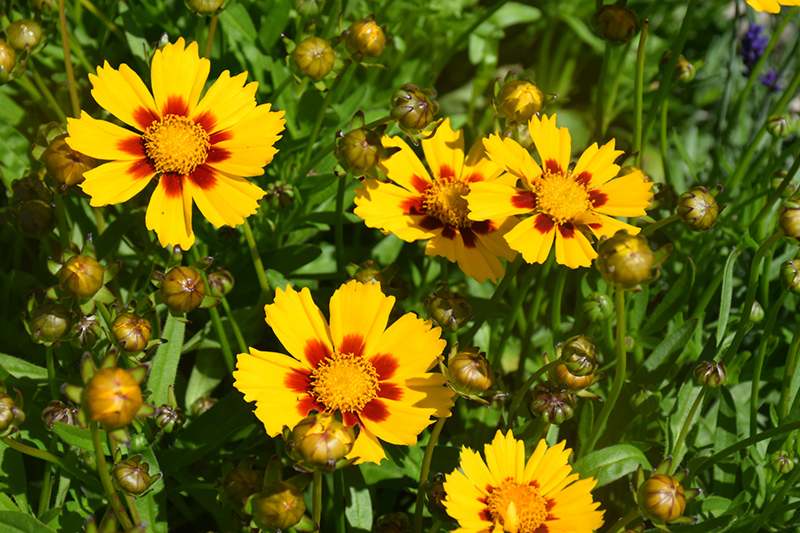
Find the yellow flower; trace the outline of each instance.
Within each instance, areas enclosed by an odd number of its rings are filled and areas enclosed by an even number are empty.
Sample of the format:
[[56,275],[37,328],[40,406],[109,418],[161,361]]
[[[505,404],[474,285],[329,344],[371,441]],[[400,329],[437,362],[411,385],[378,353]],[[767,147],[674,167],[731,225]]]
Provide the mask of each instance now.
[[461,526],[454,533],[537,533],[549,531],[563,531],[573,533],[588,533],[603,526],[603,511],[597,510],[599,503],[593,503],[591,492],[597,481],[593,478],[578,480],[578,474],[572,474],[567,459],[572,450],[564,449],[564,440],[550,449],[542,439],[526,464],[524,443],[515,439],[510,431],[504,437],[499,430],[492,443],[484,446],[485,460],[481,459],[480,454],[466,447],[462,447],[459,469],[448,475],[443,486],[447,496],[444,502],[447,512]]
[[639,170],[613,180],[621,168],[613,162],[624,152],[614,150],[614,139],[598,149],[596,142],[585,151],[570,171],[571,141],[569,130],[555,126],[556,116],[539,118],[534,115],[529,122],[530,133],[542,162],[541,168],[529,153],[514,140],[493,135],[484,142],[488,156],[508,172],[497,180],[474,183],[467,198],[471,220],[480,221],[520,214],[531,215],[506,234],[505,238],[511,248],[521,253],[528,263],[543,263],[549,255],[551,248],[555,246],[556,261],[571,268],[589,266],[597,254],[587,237],[610,237],[623,228],[634,234],[640,229],[613,218],[643,216],[652,199],[651,183],[645,181]]
[[443,375],[429,372],[447,344],[440,337],[440,330],[410,312],[386,328],[395,299],[384,295],[378,283],[363,284],[354,280],[339,288],[330,299],[330,326],[314,303],[307,287],[298,293],[289,286],[285,291],[277,289],[274,303],[265,307],[266,321],[291,356],[251,349],[249,354],[238,354],[234,385],[248,401],[256,401],[255,413],[272,438],[282,432],[283,426],[294,427],[313,410],[326,413],[340,412],[346,427],[360,426],[360,432],[347,458],[359,457],[358,462],[379,462],[386,456],[378,439],[395,444],[414,446],[418,436],[431,422],[431,416],[442,417],[449,415],[452,391],[445,387]]
[[155,52],[151,66],[152,96],[137,73],[123,63],[117,71],[107,63],[89,78],[93,87],[92,94],[97,103],[135,131],[93,118],[84,111],[79,119],[68,119],[68,143],[71,148],[92,157],[111,161],[85,173],[81,188],[91,197],[90,204],[94,207],[125,202],[140,192],[153,180],[157,182],[146,213],[146,227],[156,232],[162,246],[177,245],[184,249],[191,248],[195,238],[192,229],[192,201],[214,226],[241,224],[247,216],[254,214],[265,191],[241,177],[259,176],[277,151],[273,146],[284,126],[283,111],[272,113],[270,104],[255,105],[256,82],[245,84],[246,72],[233,77],[225,70],[200,100],[210,67],[210,61],[199,57],[196,41],[188,45],[181,39]]
[[503,276],[504,268],[498,257],[512,260],[516,255],[504,241],[503,236],[517,222],[516,218],[505,215],[474,222],[468,218],[467,204],[463,197],[478,183],[491,179],[508,185],[516,180],[510,175],[500,176],[503,170],[488,159],[479,140],[464,157],[464,133],[453,131],[447,118],[439,127],[434,136],[421,142],[433,179],[410,147],[399,137],[384,137],[383,148],[397,148],[401,150],[380,163],[380,168],[394,183],[386,183],[373,179],[365,180],[356,192],[356,208],[354,212],[364,220],[367,226],[390,232],[406,242],[428,239],[426,254],[445,257],[452,262],[456,262],[462,271],[479,282]]
[[757,11],[759,12],[766,11],[770,13],[779,13],[782,5],[791,6],[800,6],[800,0],[747,0],[747,3]]

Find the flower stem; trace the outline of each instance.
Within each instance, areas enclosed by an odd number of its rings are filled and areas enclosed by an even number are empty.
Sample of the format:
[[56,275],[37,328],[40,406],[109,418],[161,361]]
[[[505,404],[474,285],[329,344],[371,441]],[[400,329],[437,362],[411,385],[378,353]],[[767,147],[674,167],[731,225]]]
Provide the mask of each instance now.
[[46,363],[49,385],[52,398],[57,400],[59,397],[59,390],[56,383],[55,368],[55,363],[52,345],[46,347],[45,353],[46,357]]
[[2,437],[0,440],[9,447],[21,453],[46,461],[55,465],[90,486],[96,485],[96,480],[88,476],[83,472],[72,467],[68,464],[60,457],[46,451],[33,448],[8,437]]
[[90,425],[93,447],[97,463],[97,471],[106,494],[110,502],[112,508],[117,518],[124,530],[130,529],[133,525],[129,517],[124,508],[118,493],[115,489],[111,480],[104,451],[102,446],[98,423],[93,421]]
[[497,287],[488,304],[480,309],[476,314],[473,325],[469,331],[465,336],[465,346],[470,346],[475,335],[488,317],[491,316],[491,312],[495,306],[500,300],[508,288],[520,267],[524,261],[521,254],[516,257],[512,263],[507,266],[505,274]]
[[265,271],[250,225],[249,220],[245,219],[243,226],[244,232],[254,265],[261,290],[261,293],[259,299],[259,305],[261,305],[270,292],[270,287],[266,277]]
[[131,495],[125,494],[125,501],[132,518],[134,524],[141,524],[142,522],[139,514],[135,504],[135,501]]
[[672,451],[671,456],[675,458],[673,466],[673,472],[670,472],[670,475],[677,471],[680,460],[680,453],[693,420],[698,409],[702,403],[707,389],[703,387],[697,397],[690,410],[689,414],[682,427]]
[[598,143],[602,143],[605,135],[605,115],[604,88],[607,76],[611,56],[612,46],[610,42],[606,42],[601,67],[599,78],[597,83],[596,106],[596,122],[595,139]]
[[332,84],[329,90],[326,98],[318,114],[309,138],[307,142],[306,150],[302,161],[304,166],[308,163],[315,143],[321,129],[325,114],[331,103],[335,92],[340,84],[352,63],[352,61],[346,61],[344,66]]
[[336,253],[336,258],[337,272],[341,272],[344,266],[345,257],[343,240],[344,204],[344,198],[346,187],[347,174],[339,176],[336,196],[335,201],[335,212],[334,233]]
[[564,268],[560,268],[557,273],[555,286],[553,290],[551,304],[551,320],[552,334],[554,338],[561,333],[561,324],[562,320],[561,313],[561,303],[568,269]]
[[625,380],[627,355],[625,349],[626,320],[625,307],[625,293],[621,286],[617,285],[615,289],[616,317],[617,321],[616,338],[616,370],[610,393],[593,427],[592,433],[586,447],[581,450],[581,456],[585,456],[593,451],[596,444],[605,427],[607,421],[619,396]]
[[66,120],[66,114],[63,109],[55,98],[53,94],[44,82],[36,69],[33,61],[29,60],[29,68],[36,86],[42,95],[47,101],[52,110],[56,113],[60,121],[65,122]]
[[753,524],[747,533],[761,531],[761,527],[769,518],[775,510],[778,504],[780,504],[786,497],[789,491],[797,486],[798,481],[800,478],[800,468],[795,467],[790,478],[786,481],[781,489],[771,500],[766,506],[761,513],[757,514],[758,518],[754,525]]
[[432,458],[435,447],[444,424],[446,420],[446,416],[437,419],[426,447],[422,465],[421,468],[416,501],[413,532],[416,533],[421,533],[422,529],[424,500],[425,493],[424,489],[427,482]]
[[53,196],[54,203],[56,208],[56,215],[59,233],[59,239],[63,251],[70,247],[70,237],[71,237],[67,220],[63,196],[60,193],[56,192]]
[[634,145],[633,150],[636,155],[635,158],[636,166],[640,166],[642,158],[642,119],[643,97],[643,85],[645,54],[645,45],[649,24],[649,20],[646,19],[643,24],[638,45],[634,83],[634,140],[633,138]]
[[210,59],[212,51],[215,34],[218,22],[218,15],[214,15],[211,19],[209,27],[204,53],[204,58]]
[[80,105],[78,97],[72,61],[70,53],[69,38],[66,21],[65,4],[65,0],[58,0],[59,12],[59,23],[63,49],[65,69],[67,75],[67,79],[72,109],[72,116],[76,117],[80,117]]
[[[51,464],[47,461],[44,466],[44,470],[42,482],[42,487],[40,493],[40,498],[37,513],[37,517],[41,517],[48,509],[52,492],[52,483],[53,479],[51,476]],[[57,436],[53,434],[50,442],[48,451],[51,453],[55,450],[58,440]]]
[[788,413],[789,402],[790,398],[791,386],[796,366],[798,347],[800,344],[800,317],[796,324],[795,329],[788,353],[784,370],[783,383],[778,409],[779,419],[782,422],[786,417]]
[[434,519],[434,521],[431,527],[428,531],[428,533],[437,533],[440,528],[442,523],[439,519]]
[[[771,307],[765,327],[761,336],[761,340],[757,354],[751,388],[750,423],[750,436],[755,435],[758,429],[757,410],[758,412],[759,388],[761,375],[766,354],[767,345],[772,332],[774,328],[777,316],[789,292],[783,289],[777,301]],[[748,308],[745,313],[750,313]],[[745,319],[744,313],[741,320]]]
[[680,215],[675,213],[645,227],[641,230],[640,235],[644,237],[648,236],[655,232],[656,230],[673,222],[680,219]]
[[627,525],[633,521],[638,517],[640,517],[639,513],[638,508],[636,508],[630,512],[622,518],[615,523],[613,527],[605,533],[617,533],[620,531],[624,530]]
[[248,353],[249,349],[247,344],[243,337],[241,330],[234,316],[230,306],[225,296],[221,296],[221,301],[223,308],[232,327],[239,351],[242,353]]
[[316,468],[313,473],[312,498],[312,520],[318,525],[320,526],[322,501],[322,471]]
[[506,426],[510,427],[513,422],[513,418],[519,406],[523,400],[527,392],[540,377],[560,364],[561,360],[559,359],[549,363],[536,370],[514,394],[512,402],[509,407],[507,415],[507,421]]

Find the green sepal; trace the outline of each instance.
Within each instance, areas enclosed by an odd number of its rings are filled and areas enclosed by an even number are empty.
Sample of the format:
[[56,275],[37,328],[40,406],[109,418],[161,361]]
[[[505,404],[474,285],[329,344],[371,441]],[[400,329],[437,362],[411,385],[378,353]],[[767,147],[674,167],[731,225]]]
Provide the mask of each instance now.
[[699,520],[695,517],[682,516],[670,522],[671,525],[684,524],[691,524],[695,523]]
[[93,360],[90,354],[87,351],[83,356],[81,360],[80,367],[80,372],[83,383],[86,384],[90,381],[97,369]]
[[131,376],[137,381],[137,385],[141,383],[147,375],[149,370],[149,364],[142,364],[133,368],[128,371]]
[[103,282],[105,284],[109,282],[116,277],[120,270],[121,266],[121,261],[117,260],[109,263],[105,266]]
[[119,443],[124,444],[126,448],[130,448],[130,435],[125,427],[110,430],[107,429],[108,435],[113,441]]
[[688,469],[686,469],[675,472],[672,476],[678,483],[682,483],[688,474]]
[[294,530],[300,533],[311,533],[315,532],[319,530],[319,525],[306,515],[303,515],[300,521],[295,525],[293,527]]
[[639,464],[639,465],[636,472],[636,487],[637,491],[643,485],[645,481],[645,477],[644,470],[642,464]]
[[693,500],[702,493],[702,489],[698,488],[688,488],[690,489],[685,489],[685,496],[687,503]]
[[31,154],[34,159],[38,161],[40,161],[42,156],[46,150],[47,147],[39,145],[35,143],[32,146],[31,150]]
[[177,409],[178,407],[173,385],[169,385],[167,395],[167,404],[173,409]]
[[115,368],[117,359],[117,352],[111,349],[103,358],[101,361],[100,366],[101,369]]
[[264,488],[277,481],[281,481],[281,461],[279,456],[275,455],[271,457],[265,470],[262,487]]
[[[82,314],[85,315],[93,314],[95,310],[95,305],[94,298],[85,300],[79,304],[79,308]],[[101,287],[101,290],[106,288],[105,287]]]
[[64,263],[58,263],[51,258],[49,256],[47,259],[47,268],[49,272],[53,275],[57,275],[57,273],[61,268],[63,264]]
[[156,409],[154,406],[147,404],[143,404],[137,412],[135,416],[141,418],[154,416]]
[[202,272],[206,270],[211,265],[213,261],[213,257],[208,256],[188,266],[198,271]]
[[653,472],[651,472],[651,476],[661,474],[668,475],[672,468],[673,459],[672,456],[669,456],[661,462]]
[[205,309],[215,307],[221,303],[221,298],[215,296],[205,295],[199,307]]
[[81,403],[84,388],[75,385],[64,383],[61,389],[67,398],[74,403],[79,404]]
[[183,252],[179,246],[174,246],[173,249],[172,254],[165,268],[165,272],[169,272],[172,268],[181,264],[183,255]]

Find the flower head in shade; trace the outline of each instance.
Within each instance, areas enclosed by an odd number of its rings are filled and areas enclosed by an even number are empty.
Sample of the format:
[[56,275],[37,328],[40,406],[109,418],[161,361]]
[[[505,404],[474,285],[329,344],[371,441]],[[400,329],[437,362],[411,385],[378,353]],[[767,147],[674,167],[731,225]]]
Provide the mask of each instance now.
[[265,307],[266,320],[290,355],[251,349],[249,354],[239,354],[233,383],[247,401],[256,401],[255,414],[263,423],[269,436],[277,436],[285,426],[292,428],[313,411],[332,413],[339,412],[347,427],[360,426],[360,432],[347,458],[359,458],[358,462],[379,462],[386,456],[378,438],[394,444],[415,445],[418,436],[431,422],[431,417],[449,416],[453,393],[445,386],[442,374],[428,372],[436,363],[446,344],[440,337],[441,330],[409,313],[387,327],[389,317],[395,298],[384,296],[378,283],[363,284],[354,280],[339,288],[330,299],[330,325],[313,301],[308,289],[297,292],[289,286],[285,291],[277,289],[274,303]]
[[747,3],[758,12],[766,11],[774,14],[780,12],[781,6],[796,6],[800,5],[800,0],[747,0]]
[[585,150],[574,167],[570,168],[571,138],[567,128],[557,128],[553,118],[532,116],[529,125],[530,133],[542,163],[541,167],[515,140],[492,135],[484,142],[488,156],[508,172],[497,180],[473,183],[468,198],[470,220],[480,221],[523,214],[530,215],[504,236],[511,248],[521,253],[528,263],[544,263],[554,245],[557,262],[573,268],[589,265],[597,255],[589,238],[610,237],[623,228],[635,235],[640,230],[613,217],[643,216],[652,199],[652,183],[647,181],[639,170],[614,179],[621,168],[613,162],[624,152],[615,150],[613,140],[598,148],[596,143]]
[[195,202],[203,215],[215,226],[242,224],[247,216],[254,214],[264,191],[244,178],[263,174],[263,167],[270,162],[277,151],[273,146],[284,126],[283,112],[272,112],[270,104],[255,105],[256,82],[245,84],[246,72],[233,77],[225,70],[200,100],[210,70],[210,61],[199,57],[197,42],[188,45],[181,39],[155,52],[151,66],[152,95],[139,76],[124,63],[116,71],[107,62],[89,77],[93,87],[92,94],[98,104],[132,129],[94,118],[83,111],[80,119],[68,119],[68,143],[71,148],[92,157],[111,161],[85,173],[81,187],[91,198],[90,205],[98,206],[125,202],[140,192],[152,181],[157,181],[146,212],[146,227],[156,232],[162,246],[177,245],[184,249],[191,247],[195,239],[192,227],[192,206]]
[[468,218],[467,202],[463,198],[475,184],[488,180],[498,180],[502,183],[512,183],[515,179],[501,177],[502,169],[486,157],[481,140],[475,143],[465,158],[463,132],[451,130],[449,119],[445,119],[433,136],[421,142],[430,173],[407,143],[398,137],[383,137],[383,148],[400,148],[398,152],[380,163],[380,168],[393,183],[387,183],[372,179],[365,180],[356,192],[356,214],[365,220],[367,226],[390,232],[408,242],[427,239],[426,255],[445,257],[458,265],[465,274],[480,282],[501,277],[505,271],[499,257],[511,260],[516,256],[503,239],[503,234],[514,226],[516,218],[507,216],[493,217],[477,222]]
[[603,526],[603,511],[597,510],[599,503],[593,502],[591,491],[597,481],[593,478],[578,480],[578,474],[572,472],[567,460],[571,450],[564,448],[564,440],[550,449],[542,439],[530,458],[525,462],[525,447],[523,442],[515,439],[510,431],[505,436],[498,430],[493,442],[484,446],[485,461],[479,453],[462,446],[459,469],[447,476],[443,487],[447,495],[444,504],[447,512],[460,526],[455,533],[541,533],[549,531],[561,531],[573,533],[589,533]]

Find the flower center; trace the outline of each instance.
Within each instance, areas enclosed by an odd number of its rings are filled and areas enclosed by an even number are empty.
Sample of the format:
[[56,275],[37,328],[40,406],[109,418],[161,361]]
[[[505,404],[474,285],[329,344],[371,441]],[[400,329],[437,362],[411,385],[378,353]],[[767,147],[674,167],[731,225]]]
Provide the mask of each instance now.
[[339,410],[343,412],[358,412],[373,399],[377,397],[377,392],[379,388],[377,372],[373,365],[362,356],[349,353],[335,352],[324,360],[311,373],[312,388],[310,392],[313,397],[332,411]]
[[462,196],[469,194],[469,185],[460,178],[451,176],[434,181],[423,194],[423,204],[428,214],[438,219],[443,223],[458,228],[470,227],[472,223],[467,217],[468,211],[468,203]]
[[498,487],[493,490],[487,501],[488,510],[495,524],[502,525],[504,531],[511,533],[532,533],[542,525],[547,519],[547,503],[534,486],[521,484],[508,478]]
[[570,171],[565,174],[547,172],[533,185],[533,191],[537,197],[537,207],[539,211],[547,215],[558,225],[575,219],[590,209],[591,205],[586,187],[575,180]]
[[205,162],[210,148],[210,136],[203,127],[187,117],[170,114],[148,127],[143,136],[145,153],[153,162],[156,171],[160,173],[176,173],[184,176],[189,175],[200,165]]

